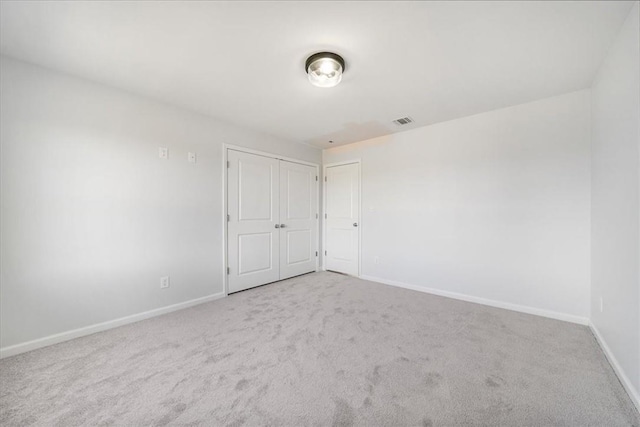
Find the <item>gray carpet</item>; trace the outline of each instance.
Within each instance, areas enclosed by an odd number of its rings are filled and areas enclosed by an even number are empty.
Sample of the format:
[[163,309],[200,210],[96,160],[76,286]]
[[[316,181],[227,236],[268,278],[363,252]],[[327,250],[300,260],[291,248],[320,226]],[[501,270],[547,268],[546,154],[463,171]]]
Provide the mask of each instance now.
[[232,295],[227,298],[0,361],[0,425],[25,425],[249,425],[355,425],[420,426],[495,425],[640,426],[640,419],[587,327],[381,285],[331,273],[315,273]]

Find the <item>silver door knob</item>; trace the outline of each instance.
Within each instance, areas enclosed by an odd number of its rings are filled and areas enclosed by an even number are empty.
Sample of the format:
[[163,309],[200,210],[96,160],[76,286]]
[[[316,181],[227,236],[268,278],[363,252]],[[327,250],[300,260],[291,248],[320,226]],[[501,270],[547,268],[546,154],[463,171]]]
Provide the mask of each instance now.
[[358,223],[353,223],[353,227],[358,227]]
[[285,228],[286,227],[285,224],[280,224],[280,228]]
[[275,224],[275,228],[277,229],[281,227],[280,226],[279,224]]

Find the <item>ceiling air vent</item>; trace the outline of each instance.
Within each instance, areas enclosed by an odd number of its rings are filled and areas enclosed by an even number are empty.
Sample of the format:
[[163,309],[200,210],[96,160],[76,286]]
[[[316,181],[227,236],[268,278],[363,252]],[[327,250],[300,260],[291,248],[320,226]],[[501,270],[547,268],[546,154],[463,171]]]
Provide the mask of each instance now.
[[409,117],[402,117],[404,118],[400,118],[393,121],[396,125],[401,126],[409,124],[413,122],[413,119]]

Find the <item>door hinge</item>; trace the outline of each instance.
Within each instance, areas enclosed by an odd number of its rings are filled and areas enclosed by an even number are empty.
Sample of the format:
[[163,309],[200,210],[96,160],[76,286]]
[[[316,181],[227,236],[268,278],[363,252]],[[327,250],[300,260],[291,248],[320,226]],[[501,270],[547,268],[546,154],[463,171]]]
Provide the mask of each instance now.
[[227,267],[227,275],[231,274],[230,273],[230,269],[231,268]]
[[230,216],[231,215],[227,214],[227,219],[228,223],[230,220]]
[[325,212],[324,218],[327,219],[327,215]]
[[316,219],[320,218],[319,217],[317,213],[316,214]]
[[318,176],[316,176],[316,181],[318,181]]
[[324,180],[326,182],[327,182],[327,178],[325,175]]
[[324,253],[325,257],[327,255],[327,251],[325,249]]
[[230,161],[227,161],[226,164],[227,168],[230,168]]
[[318,251],[315,252],[317,258],[318,255]]

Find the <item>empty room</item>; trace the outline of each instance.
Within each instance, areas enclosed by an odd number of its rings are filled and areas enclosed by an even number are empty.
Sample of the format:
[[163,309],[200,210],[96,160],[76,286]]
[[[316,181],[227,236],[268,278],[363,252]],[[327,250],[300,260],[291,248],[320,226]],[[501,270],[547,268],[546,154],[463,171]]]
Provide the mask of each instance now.
[[0,1],[0,426],[569,426],[640,426],[640,1],[4,1]]

